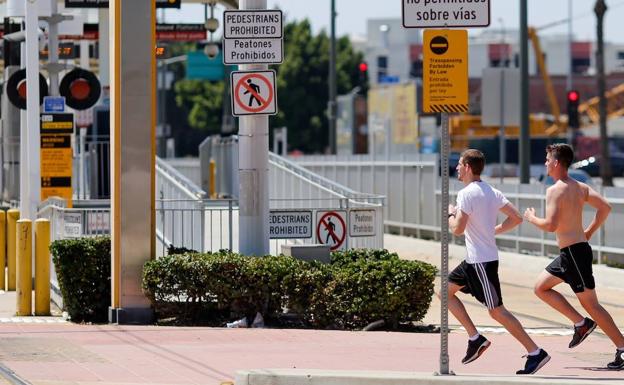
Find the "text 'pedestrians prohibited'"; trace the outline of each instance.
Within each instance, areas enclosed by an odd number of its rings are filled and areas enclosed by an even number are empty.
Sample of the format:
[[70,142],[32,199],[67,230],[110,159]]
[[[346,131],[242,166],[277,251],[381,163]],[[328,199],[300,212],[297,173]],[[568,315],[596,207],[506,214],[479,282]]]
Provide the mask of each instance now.
[[423,111],[429,113],[440,113],[445,112],[449,113],[468,112],[468,36],[466,30],[432,30],[428,29],[424,31],[423,100]]
[[241,64],[256,64],[260,63],[271,64],[283,63],[283,19],[282,12],[278,10],[230,10],[223,13],[224,24],[223,53],[223,62],[230,65]]
[[255,115],[273,115],[277,113],[275,82],[275,71],[237,71],[231,73],[232,105],[232,113],[234,116]]
[[332,251],[346,248],[346,242],[345,244],[347,230],[346,225],[346,211],[342,210],[336,210],[334,211],[317,211],[317,225],[316,229],[317,241],[322,244],[329,245]]
[[408,28],[435,28],[458,27],[486,27],[490,25],[490,0],[441,1],[437,0],[402,0],[403,27]]
[[308,210],[301,211],[281,210],[271,210],[269,217],[269,229],[270,239],[297,239],[312,238],[312,211]]

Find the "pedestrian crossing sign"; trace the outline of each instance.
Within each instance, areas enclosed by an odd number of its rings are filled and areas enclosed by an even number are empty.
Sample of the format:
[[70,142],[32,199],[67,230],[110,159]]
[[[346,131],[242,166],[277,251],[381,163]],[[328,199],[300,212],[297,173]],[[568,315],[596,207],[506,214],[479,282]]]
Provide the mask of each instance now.
[[275,115],[277,112],[275,81],[275,71],[268,70],[266,71],[236,71],[231,73],[232,107],[232,112],[233,116],[257,115]]

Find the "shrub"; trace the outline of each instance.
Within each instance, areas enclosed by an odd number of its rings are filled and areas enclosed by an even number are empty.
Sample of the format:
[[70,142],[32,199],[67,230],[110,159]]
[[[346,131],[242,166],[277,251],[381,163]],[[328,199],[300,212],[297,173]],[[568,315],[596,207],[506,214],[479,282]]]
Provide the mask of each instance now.
[[323,300],[327,302],[321,305],[327,307],[326,319],[332,319],[341,328],[359,328],[367,325],[372,322],[383,319],[393,328],[397,328],[400,322],[414,321],[421,320],[428,310],[433,293],[433,286],[436,270],[433,266],[422,262],[401,260],[397,258],[375,260],[363,258],[333,270],[332,284],[325,286]]
[[111,303],[111,264],[110,237],[90,238],[58,240],[49,245],[62,296],[65,309],[74,322],[106,322],[108,318],[108,309]]
[[262,312],[266,319],[279,318],[285,308],[298,315],[305,324],[315,327],[359,328],[371,322],[383,319],[396,328],[400,322],[416,321],[423,318],[430,304],[436,268],[423,262],[401,260],[396,254],[383,250],[351,250],[333,254],[330,265],[313,262],[306,262],[285,256],[247,257],[226,251],[210,254],[196,254],[188,253],[164,257],[145,263],[143,279],[143,289],[150,299],[160,317],[177,316],[178,321],[210,322]]

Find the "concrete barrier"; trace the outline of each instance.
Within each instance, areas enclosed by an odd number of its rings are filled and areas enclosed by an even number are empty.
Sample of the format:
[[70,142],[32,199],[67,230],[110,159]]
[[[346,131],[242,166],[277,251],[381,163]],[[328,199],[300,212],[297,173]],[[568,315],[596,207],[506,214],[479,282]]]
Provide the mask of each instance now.
[[439,376],[432,373],[396,372],[384,371],[344,371],[292,369],[259,369],[257,370],[239,371],[236,376],[235,385],[443,385],[447,384],[454,385],[481,385],[485,383],[493,384],[528,385],[543,384],[556,385],[605,384],[604,379],[574,379],[551,376],[506,376],[484,375]]

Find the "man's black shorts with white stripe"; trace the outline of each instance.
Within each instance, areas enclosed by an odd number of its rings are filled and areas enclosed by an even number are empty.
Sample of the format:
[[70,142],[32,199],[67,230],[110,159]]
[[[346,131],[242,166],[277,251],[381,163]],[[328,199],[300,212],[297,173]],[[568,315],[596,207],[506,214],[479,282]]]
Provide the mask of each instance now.
[[498,273],[498,261],[470,264],[463,260],[449,275],[449,281],[457,285],[462,287],[461,291],[467,294],[470,294],[489,309],[493,309],[503,304]]
[[582,242],[560,249],[560,255],[546,267],[546,271],[552,275],[561,279],[569,285],[575,293],[583,292],[586,288],[591,289],[595,289],[595,283],[592,266],[593,260],[593,253],[590,245],[586,242]]

